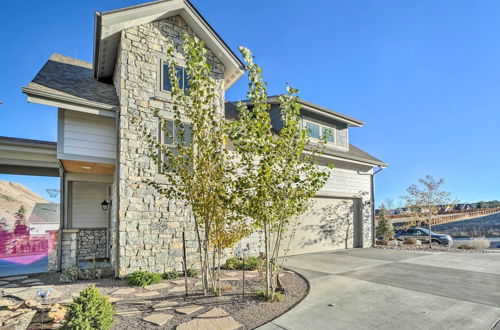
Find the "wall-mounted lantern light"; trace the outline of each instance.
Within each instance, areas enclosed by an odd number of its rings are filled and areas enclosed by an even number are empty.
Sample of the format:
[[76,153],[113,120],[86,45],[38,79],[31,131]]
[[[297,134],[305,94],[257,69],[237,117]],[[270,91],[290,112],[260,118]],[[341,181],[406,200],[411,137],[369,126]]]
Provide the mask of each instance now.
[[107,211],[109,207],[109,202],[106,200],[104,200],[101,204],[102,209],[103,211]]

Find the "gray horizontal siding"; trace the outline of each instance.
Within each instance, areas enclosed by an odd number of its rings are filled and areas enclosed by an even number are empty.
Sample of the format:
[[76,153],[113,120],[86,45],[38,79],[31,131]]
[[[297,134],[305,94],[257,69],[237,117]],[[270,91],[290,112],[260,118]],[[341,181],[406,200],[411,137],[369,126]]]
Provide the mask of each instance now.
[[101,116],[79,113],[66,110],[64,115],[63,136],[63,153],[68,154],[116,159],[116,135],[115,120],[112,118],[106,118]]

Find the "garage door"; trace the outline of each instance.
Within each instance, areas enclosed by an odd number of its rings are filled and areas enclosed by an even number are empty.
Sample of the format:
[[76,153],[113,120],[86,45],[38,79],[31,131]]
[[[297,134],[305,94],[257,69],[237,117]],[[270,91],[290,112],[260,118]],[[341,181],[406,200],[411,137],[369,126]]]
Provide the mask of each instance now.
[[296,226],[294,239],[291,242],[288,255],[291,255],[316,252],[357,247],[362,246],[361,235],[362,231],[359,210],[359,199],[326,198],[319,197],[314,199],[314,206],[307,212],[299,218],[299,224]]

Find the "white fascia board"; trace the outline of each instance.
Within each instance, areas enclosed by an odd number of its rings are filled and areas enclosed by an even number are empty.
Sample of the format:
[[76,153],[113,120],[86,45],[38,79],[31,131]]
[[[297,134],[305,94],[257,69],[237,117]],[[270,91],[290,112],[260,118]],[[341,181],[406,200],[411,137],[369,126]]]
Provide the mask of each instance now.
[[334,198],[339,198],[358,199],[362,199],[362,196],[358,194],[342,193],[335,192],[323,191],[322,192],[321,190],[316,193],[315,197]]
[[0,157],[0,165],[21,166],[31,167],[54,168],[59,168],[59,162],[53,162],[36,160],[24,159],[20,159],[4,158]]
[[340,116],[335,115],[334,113],[328,113],[328,112],[316,109],[307,105],[305,105],[299,102],[302,108],[306,109],[309,111],[334,119],[338,121],[347,123],[351,126],[358,127],[363,127],[363,125]]
[[5,144],[0,143],[0,151],[17,152],[27,153],[40,154],[51,155],[55,156],[56,155],[56,151],[55,149],[43,148],[24,146],[20,146]]
[[31,103],[34,103],[62,108],[70,110],[82,112],[106,117],[115,118],[117,114],[112,110],[107,110],[92,106],[88,105],[84,105],[72,102],[54,99],[31,94],[27,94],[28,96],[27,100]]
[[[387,166],[383,166],[378,164],[362,161],[355,160],[348,158],[341,157],[324,154],[320,154],[322,155],[317,155],[318,157],[332,159],[340,160],[346,162],[358,164],[373,167],[379,167],[384,168]],[[308,151],[304,151],[304,153],[309,154],[311,154],[312,153]]]
[[[112,65],[117,52],[116,47],[118,43],[119,33],[125,29],[178,15],[182,17],[198,37],[203,40],[208,48],[221,60],[225,67],[224,74],[224,88],[227,89],[235,83],[244,73],[244,69],[241,63],[224,43],[215,33],[212,29],[198,14],[191,6],[186,4],[184,0],[173,0],[147,4],[128,9],[99,13],[101,21],[100,39],[98,43],[103,42],[107,44],[107,51],[103,54],[103,46],[98,46],[99,52],[97,58],[99,62],[104,59],[106,64],[99,63],[98,65]],[[100,72],[101,68],[98,66],[97,71]],[[107,67],[107,71],[111,70],[111,67]]]
[[116,163],[116,159],[112,158],[98,157],[94,156],[82,155],[74,154],[62,153],[58,153],[57,155],[57,159],[62,160],[78,161],[95,163],[106,164],[110,164],[115,165]]

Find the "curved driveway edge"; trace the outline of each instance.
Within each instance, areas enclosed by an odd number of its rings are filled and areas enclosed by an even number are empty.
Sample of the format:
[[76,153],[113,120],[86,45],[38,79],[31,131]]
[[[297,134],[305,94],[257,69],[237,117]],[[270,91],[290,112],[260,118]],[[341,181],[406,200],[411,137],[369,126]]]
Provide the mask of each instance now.
[[310,294],[293,309],[258,329],[264,330],[277,329],[303,330],[308,329],[458,329],[491,330],[500,319],[500,254],[475,254],[428,253],[375,249],[370,248],[317,253],[289,257],[285,266],[303,275],[310,283]]

